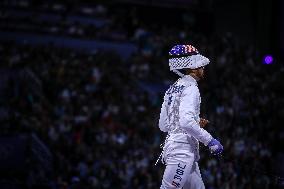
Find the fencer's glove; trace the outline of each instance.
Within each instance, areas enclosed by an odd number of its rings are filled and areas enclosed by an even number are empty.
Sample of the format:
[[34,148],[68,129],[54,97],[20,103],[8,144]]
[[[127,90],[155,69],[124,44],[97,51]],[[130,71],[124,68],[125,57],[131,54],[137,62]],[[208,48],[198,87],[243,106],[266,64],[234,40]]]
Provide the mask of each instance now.
[[219,141],[215,139],[212,139],[208,144],[208,145],[210,152],[214,155],[220,155],[222,153],[223,149],[223,147]]

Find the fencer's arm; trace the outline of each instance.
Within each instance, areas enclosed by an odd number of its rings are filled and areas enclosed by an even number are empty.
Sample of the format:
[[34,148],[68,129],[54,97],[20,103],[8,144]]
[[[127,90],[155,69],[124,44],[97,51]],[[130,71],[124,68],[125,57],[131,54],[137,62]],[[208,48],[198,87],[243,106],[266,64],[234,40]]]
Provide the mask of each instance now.
[[160,130],[164,132],[167,132],[168,130],[166,126],[167,124],[167,119],[166,106],[165,97],[164,100],[162,104],[161,113],[160,111],[159,126]]
[[195,137],[198,141],[202,142],[206,147],[208,144],[213,138],[210,133],[208,133],[205,129],[201,128],[199,124],[196,120],[199,120],[198,113],[196,112],[197,106],[200,106],[199,101],[200,96],[198,88],[196,86],[193,86],[186,88],[183,92],[181,99],[180,107],[179,111],[180,117],[180,126],[189,134]]

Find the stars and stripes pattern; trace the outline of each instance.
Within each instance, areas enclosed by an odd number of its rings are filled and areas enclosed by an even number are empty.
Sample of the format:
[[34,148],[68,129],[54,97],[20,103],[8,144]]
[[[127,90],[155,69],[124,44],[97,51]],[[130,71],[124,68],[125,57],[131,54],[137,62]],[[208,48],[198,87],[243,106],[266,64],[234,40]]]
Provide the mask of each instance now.
[[190,45],[175,45],[169,52],[169,66],[171,71],[173,71],[177,74],[182,77],[183,75],[182,73],[178,71],[178,70],[186,68],[193,69],[194,69],[208,65],[210,61],[209,60],[209,59],[199,54],[199,52],[194,46]]
[[175,56],[189,56],[194,54],[198,54],[199,53],[198,51],[194,46],[190,45],[176,45],[170,50],[169,55],[170,57]]

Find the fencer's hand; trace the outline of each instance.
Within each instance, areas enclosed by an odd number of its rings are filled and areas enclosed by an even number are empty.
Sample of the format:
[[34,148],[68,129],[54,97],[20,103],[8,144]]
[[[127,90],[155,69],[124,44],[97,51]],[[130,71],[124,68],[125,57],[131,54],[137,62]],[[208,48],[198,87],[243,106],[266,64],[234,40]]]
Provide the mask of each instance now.
[[201,118],[200,117],[200,122],[199,123],[201,128],[204,128],[209,122],[207,119]]
[[215,139],[212,139],[208,144],[209,149],[212,154],[215,155],[220,155],[223,151],[223,147],[219,141]]

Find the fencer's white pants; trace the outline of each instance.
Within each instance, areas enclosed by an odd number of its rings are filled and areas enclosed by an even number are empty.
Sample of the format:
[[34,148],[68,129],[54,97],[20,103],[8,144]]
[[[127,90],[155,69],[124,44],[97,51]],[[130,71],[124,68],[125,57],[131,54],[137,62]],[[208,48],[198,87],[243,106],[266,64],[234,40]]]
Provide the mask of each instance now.
[[205,189],[205,187],[201,175],[198,164],[194,155],[194,153],[191,149],[190,144],[171,142],[165,143],[164,152],[164,159],[166,163],[166,167],[164,173],[160,189]]

